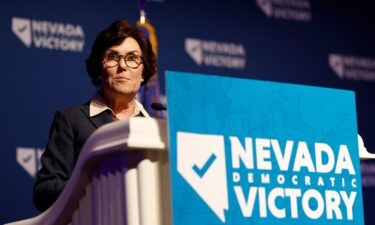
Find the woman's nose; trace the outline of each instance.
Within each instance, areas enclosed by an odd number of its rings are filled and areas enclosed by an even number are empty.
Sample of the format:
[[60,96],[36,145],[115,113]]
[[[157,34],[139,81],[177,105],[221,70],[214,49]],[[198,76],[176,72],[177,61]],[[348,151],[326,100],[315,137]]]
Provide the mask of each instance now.
[[119,68],[123,69],[121,70],[126,70],[127,68],[126,61],[125,63],[125,58],[120,58],[119,63]]

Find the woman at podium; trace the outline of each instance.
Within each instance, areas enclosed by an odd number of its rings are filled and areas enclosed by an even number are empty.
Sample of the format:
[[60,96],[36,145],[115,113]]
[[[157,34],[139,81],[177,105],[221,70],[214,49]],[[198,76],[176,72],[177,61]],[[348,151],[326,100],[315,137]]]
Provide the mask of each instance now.
[[41,158],[42,166],[38,173],[33,193],[33,202],[38,210],[43,211],[52,205],[63,190],[72,173],[80,151],[88,137],[99,127],[116,120],[121,120],[136,116],[150,117],[144,109],[141,103],[137,101],[136,95],[141,86],[145,84],[156,71],[157,59],[147,38],[137,29],[133,27],[126,21],[116,21],[107,28],[98,34],[93,44],[89,57],[86,61],[86,68],[93,84],[97,87],[97,91],[89,102],[60,110],[56,112],[51,126],[48,143]]

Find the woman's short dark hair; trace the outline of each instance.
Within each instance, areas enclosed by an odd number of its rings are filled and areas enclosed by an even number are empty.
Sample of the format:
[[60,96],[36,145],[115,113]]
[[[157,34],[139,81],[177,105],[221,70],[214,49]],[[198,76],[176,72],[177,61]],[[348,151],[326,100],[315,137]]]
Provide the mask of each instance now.
[[148,39],[144,36],[142,32],[136,28],[133,28],[127,21],[123,20],[117,20],[99,34],[96,38],[92,46],[91,53],[89,57],[86,61],[86,69],[91,79],[93,84],[97,87],[101,85],[101,69],[102,57],[105,51],[111,47],[117,45],[121,44],[122,41],[128,37],[131,37],[135,39],[139,45],[141,49],[143,57],[143,63],[144,67],[142,75],[144,80],[142,83],[143,86],[156,71],[157,67],[157,60],[152,48],[151,44]]

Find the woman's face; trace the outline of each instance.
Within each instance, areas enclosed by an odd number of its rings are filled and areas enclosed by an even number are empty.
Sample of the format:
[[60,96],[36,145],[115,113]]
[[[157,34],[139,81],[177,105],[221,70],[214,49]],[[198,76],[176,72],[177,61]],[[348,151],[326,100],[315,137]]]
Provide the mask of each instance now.
[[[142,53],[140,46],[134,38],[128,37],[121,43],[119,45],[113,46],[106,50],[104,58],[102,62],[101,80],[104,93],[127,95],[133,98],[138,91],[140,87],[143,80],[142,74],[143,70],[143,66],[141,57]],[[115,63],[117,59],[118,63]],[[127,65],[125,62],[126,59]]]

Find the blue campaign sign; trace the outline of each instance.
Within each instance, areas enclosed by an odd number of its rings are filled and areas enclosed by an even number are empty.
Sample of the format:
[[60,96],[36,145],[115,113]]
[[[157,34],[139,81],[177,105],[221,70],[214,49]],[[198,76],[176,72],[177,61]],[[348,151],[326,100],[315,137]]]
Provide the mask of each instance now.
[[263,224],[267,223],[288,224],[294,223],[305,224],[315,224],[319,222],[333,224],[364,224],[357,136],[357,128],[354,93],[350,91],[300,85],[177,72],[167,72],[168,118],[169,122],[172,180],[172,205],[174,225],[200,224]]

